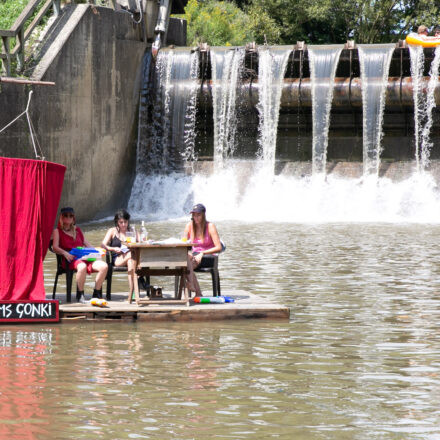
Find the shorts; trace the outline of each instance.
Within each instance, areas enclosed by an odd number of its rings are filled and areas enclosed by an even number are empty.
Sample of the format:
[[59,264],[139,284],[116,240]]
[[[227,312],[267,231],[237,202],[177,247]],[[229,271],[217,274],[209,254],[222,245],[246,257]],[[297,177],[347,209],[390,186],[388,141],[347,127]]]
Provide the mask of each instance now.
[[92,269],[93,262],[81,260],[82,259],[77,259],[69,264],[69,268],[75,270],[77,270],[77,266],[81,263],[85,263],[87,267],[87,273],[90,274],[95,271]]

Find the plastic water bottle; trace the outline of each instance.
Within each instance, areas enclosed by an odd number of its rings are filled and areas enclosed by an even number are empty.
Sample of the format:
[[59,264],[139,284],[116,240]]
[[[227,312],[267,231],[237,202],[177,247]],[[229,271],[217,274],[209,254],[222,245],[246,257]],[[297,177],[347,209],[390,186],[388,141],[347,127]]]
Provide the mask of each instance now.
[[148,233],[145,227],[145,224],[143,220],[142,223],[140,233],[140,241],[142,242],[146,242],[148,238]]
[[136,243],[138,241],[137,238],[137,232],[136,227],[133,223],[132,228],[132,229],[134,236],[133,242]]

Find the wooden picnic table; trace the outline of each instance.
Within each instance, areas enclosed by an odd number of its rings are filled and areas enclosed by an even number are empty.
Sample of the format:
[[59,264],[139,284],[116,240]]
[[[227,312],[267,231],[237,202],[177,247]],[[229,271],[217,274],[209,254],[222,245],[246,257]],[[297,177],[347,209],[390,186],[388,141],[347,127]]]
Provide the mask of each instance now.
[[[189,291],[186,285],[186,275],[188,271],[188,252],[192,247],[192,243],[158,244],[143,242],[129,243],[127,245],[131,250],[132,259],[135,261],[135,270],[132,276],[135,296],[135,300],[137,304],[159,304],[163,302],[181,304],[189,304]],[[179,276],[179,286],[177,294],[174,298],[164,298],[160,299],[140,298],[137,276],[142,276],[148,277],[155,276]],[[132,303],[132,292],[129,292],[129,303]]]

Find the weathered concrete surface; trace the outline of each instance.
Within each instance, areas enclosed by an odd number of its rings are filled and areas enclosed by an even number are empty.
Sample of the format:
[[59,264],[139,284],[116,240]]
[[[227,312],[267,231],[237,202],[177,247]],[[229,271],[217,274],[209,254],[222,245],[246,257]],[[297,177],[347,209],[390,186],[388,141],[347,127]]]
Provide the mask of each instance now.
[[[57,86],[28,86],[0,83],[0,128],[5,125],[25,109],[29,89],[34,91],[31,106],[31,116],[46,160],[63,164],[67,167],[61,203],[75,206],[79,220],[86,220],[102,216],[126,204],[135,173],[137,112],[142,59],[146,46],[141,40],[141,29],[133,23],[129,14],[117,12],[110,9],[76,4],[65,19],[58,23],[62,27],[35,69],[32,78],[37,80],[54,81]],[[26,121],[21,120],[0,135],[0,155],[10,157],[34,158]]]

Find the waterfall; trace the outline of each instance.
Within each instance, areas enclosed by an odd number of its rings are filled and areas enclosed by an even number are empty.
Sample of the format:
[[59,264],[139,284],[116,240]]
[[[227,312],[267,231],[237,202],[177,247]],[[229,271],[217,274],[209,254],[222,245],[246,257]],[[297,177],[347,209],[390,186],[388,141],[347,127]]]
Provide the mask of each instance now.
[[429,164],[430,150],[432,146],[430,138],[430,131],[432,127],[432,111],[435,106],[435,89],[438,83],[438,79],[440,59],[439,47],[436,48],[434,59],[432,62],[429,74],[430,77],[426,91],[424,88],[425,84],[424,79],[424,68],[425,60],[423,47],[410,45],[411,72],[413,87],[414,115],[414,129],[416,156],[416,162],[418,171],[425,171]]
[[[313,112],[313,171],[310,162],[281,160],[274,166],[282,86],[291,48],[259,48],[259,84],[251,84],[247,109],[255,110],[252,89],[258,87],[258,122],[256,112],[252,112],[252,128],[244,127],[242,133],[235,133],[237,113],[241,117],[236,85],[242,76],[240,71],[244,55],[241,49],[213,48],[212,59],[214,134],[209,120],[198,122],[198,147],[202,156],[209,151],[211,136],[215,137],[215,159],[217,163],[213,173],[210,160],[195,162],[193,173],[183,174],[182,162],[194,163],[194,134],[197,99],[200,83],[197,79],[198,56],[187,49],[162,50],[155,63],[147,56],[145,60],[139,120],[138,168],[128,208],[133,217],[150,220],[179,219],[186,218],[192,204],[202,202],[207,206],[210,220],[273,222],[288,222],[314,223],[328,222],[437,222],[440,217],[440,198],[434,177],[440,180],[440,161],[432,164],[433,173],[413,173],[413,162],[380,163],[381,132],[385,94],[384,90],[392,49],[386,45],[380,48],[365,46],[359,48],[362,82],[362,96],[364,112],[364,174],[360,162],[337,162],[325,179],[313,179],[312,172],[321,176],[325,173],[329,125],[335,74],[341,47],[327,47],[311,46],[309,50]],[[416,156],[424,165],[428,159],[430,145],[429,136],[432,123],[431,113],[435,105],[434,92],[438,79],[440,48],[433,61],[426,95],[422,95],[422,68],[418,68],[414,81],[416,107],[424,108],[417,133],[421,153]],[[243,140],[245,154],[232,153],[236,144],[241,146]],[[258,153],[254,157],[257,136],[252,137],[258,123]],[[286,139],[283,150],[292,147]],[[255,57],[248,59],[252,70]],[[379,164],[382,178],[377,177]],[[291,72],[297,70],[293,61]],[[356,95],[356,105],[361,97]],[[342,63],[341,71],[347,70]]]
[[335,76],[338,62],[342,47],[326,46],[308,46],[308,53],[310,68],[312,99],[313,142],[313,174],[325,174],[328,142],[328,135]]
[[385,105],[385,95],[387,84],[390,65],[395,46],[394,44],[387,44],[385,45],[359,45],[358,50],[361,73],[362,83],[363,119],[363,162],[364,176],[373,175],[378,176],[379,172],[382,134],[383,116]]
[[140,106],[138,145],[138,171],[159,172],[181,169],[184,163],[195,159],[195,147],[194,143],[195,135],[196,110],[198,86],[198,73],[199,65],[197,52],[192,52],[186,48],[181,50],[161,50],[158,55],[152,76],[144,73],[141,99],[149,104]]
[[333,222],[396,222],[439,223],[440,215],[440,199],[435,181],[428,173],[411,175],[406,179],[394,182],[387,178],[371,179],[339,177],[330,173],[326,179],[315,179],[287,173],[273,176],[271,180],[263,178],[257,169],[251,170],[246,161],[233,161],[221,171],[211,174],[201,172],[190,175],[171,173],[167,175],[157,175],[143,181],[143,190],[136,198],[132,198],[129,209],[133,217],[152,221],[170,219],[187,219],[192,204],[202,202],[207,208],[208,218],[214,221],[235,221],[239,230],[241,222],[278,222],[282,235],[283,223],[307,223],[311,224]]
[[259,97],[259,101],[257,107],[259,114],[259,149],[258,156],[262,161],[266,169],[273,173],[275,164],[276,143],[281,94],[282,90],[284,77],[289,57],[293,48],[279,47],[267,47],[265,46],[258,49],[259,57],[258,77]]
[[235,149],[235,139],[237,123],[236,103],[237,88],[244,65],[245,48],[218,48],[212,47],[210,51],[212,70],[213,117],[214,121],[214,162],[216,169],[221,169],[224,164],[224,160],[232,156]]
[[[143,82],[141,93],[141,103],[140,108],[136,175],[128,205],[129,209],[134,212],[144,209],[158,212],[161,195],[166,199],[167,203],[172,203],[173,198],[168,194],[163,194],[161,182],[169,178],[164,176],[174,172],[178,176],[186,164],[193,164],[196,159],[195,146],[195,128],[197,103],[199,59],[198,52],[193,52],[187,48],[179,50],[160,50],[154,67],[148,75],[148,64],[152,63],[149,58],[145,58]],[[174,203],[181,205],[180,194],[174,194],[179,200]]]
[[440,52],[440,47],[438,46],[435,50],[435,55],[430,68],[430,78],[428,83],[427,94],[424,109],[424,118],[425,122],[421,128],[421,149],[420,154],[422,167],[423,171],[429,164],[430,151],[433,144],[431,143],[430,134],[433,122],[432,115],[432,111],[436,105],[435,100],[435,90],[438,84],[439,78]]
[[424,169],[425,165],[421,160],[422,156],[421,145],[422,134],[424,122],[425,110],[425,105],[423,101],[423,89],[424,57],[423,46],[417,46],[409,45],[411,68],[411,73],[413,88],[414,114],[414,120],[415,152],[416,166],[419,171]]
[[148,116],[152,111],[152,102],[154,91],[154,83],[150,77],[151,67],[153,59],[150,50],[145,53],[143,60],[142,74],[138,120],[137,154],[136,167],[136,173],[141,173],[147,162],[146,153],[149,149],[148,146],[151,141],[148,136],[152,134],[150,128],[150,122]]

